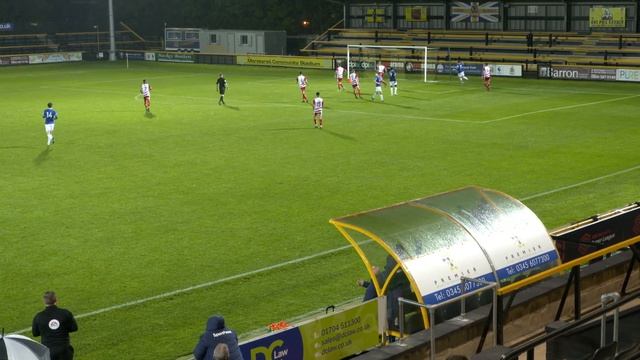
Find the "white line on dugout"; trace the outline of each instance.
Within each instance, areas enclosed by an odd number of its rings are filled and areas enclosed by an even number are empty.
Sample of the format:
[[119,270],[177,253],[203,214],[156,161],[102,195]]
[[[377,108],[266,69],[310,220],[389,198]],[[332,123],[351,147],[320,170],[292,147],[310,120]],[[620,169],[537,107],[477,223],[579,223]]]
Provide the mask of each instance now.
[[[350,244],[340,247],[280,263],[243,273],[234,275],[219,279],[164,293],[116,305],[77,315],[76,318],[84,318],[149,302],[162,299],[176,295],[185,293],[238,279],[266,272],[294,264],[300,263],[351,248]],[[595,182],[627,173],[640,169],[640,164],[632,167],[569,185],[543,192],[520,198],[521,201],[526,201],[589,184]],[[12,333],[19,334],[24,333],[31,330],[31,328],[25,328]],[[371,242],[365,241],[361,243]]]

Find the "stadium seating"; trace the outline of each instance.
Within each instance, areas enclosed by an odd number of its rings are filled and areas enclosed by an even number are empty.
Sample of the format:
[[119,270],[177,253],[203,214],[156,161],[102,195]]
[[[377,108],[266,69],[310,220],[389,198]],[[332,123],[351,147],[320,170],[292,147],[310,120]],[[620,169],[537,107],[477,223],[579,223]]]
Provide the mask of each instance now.
[[[540,32],[532,33],[532,42],[528,43],[528,32],[498,32],[442,30],[396,30],[346,29],[332,28],[311,42],[302,50],[303,54],[325,56],[346,56],[346,44],[359,44],[397,46],[415,45],[432,47],[431,58],[438,60],[450,60],[459,58],[465,61],[496,62],[547,63],[581,65],[617,65],[640,66],[640,34],[593,33],[588,35],[564,32],[560,33]],[[386,56],[413,58],[418,59],[421,54],[415,54],[410,50],[399,49],[392,52],[385,52]],[[365,49],[359,54],[366,55],[375,54]]]
[[9,54],[33,53],[55,51],[57,50],[57,44],[51,42],[47,34],[29,34],[27,35],[4,35],[0,36],[0,53]]
[[[43,34],[6,35],[0,36],[0,54],[5,55],[48,52],[61,51],[98,51],[96,50],[106,51],[109,46],[109,31],[91,31],[89,32]],[[122,30],[115,31],[116,48],[120,50],[143,50],[153,48],[159,48],[161,44],[147,41],[125,24],[121,23]]]

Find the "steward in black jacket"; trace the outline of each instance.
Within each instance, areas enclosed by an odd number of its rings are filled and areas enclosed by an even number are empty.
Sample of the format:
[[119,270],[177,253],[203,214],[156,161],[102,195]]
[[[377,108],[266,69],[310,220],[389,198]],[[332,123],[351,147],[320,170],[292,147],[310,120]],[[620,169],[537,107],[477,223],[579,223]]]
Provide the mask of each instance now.
[[46,308],[34,317],[32,327],[32,333],[34,337],[42,336],[41,343],[50,349],[51,360],[72,360],[74,355],[74,350],[70,343],[70,338],[69,333],[77,331],[78,327],[74,317],[71,312],[65,309],[57,307],[57,299],[54,291],[47,291],[43,297]]

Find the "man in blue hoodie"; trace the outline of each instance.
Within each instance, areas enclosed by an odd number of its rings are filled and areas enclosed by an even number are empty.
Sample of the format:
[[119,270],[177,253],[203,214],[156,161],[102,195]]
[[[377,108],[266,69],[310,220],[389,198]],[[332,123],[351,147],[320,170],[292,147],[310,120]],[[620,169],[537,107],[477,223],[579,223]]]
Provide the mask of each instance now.
[[244,360],[239,348],[237,336],[235,332],[225,327],[224,318],[218,315],[216,315],[209,318],[206,326],[206,330],[201,337],[193,352],[193,354],[196,360],[208,360],[213,359],[213,353],[215,348],[218,344],[223,343],[227,345],[229,349],[229,360]]

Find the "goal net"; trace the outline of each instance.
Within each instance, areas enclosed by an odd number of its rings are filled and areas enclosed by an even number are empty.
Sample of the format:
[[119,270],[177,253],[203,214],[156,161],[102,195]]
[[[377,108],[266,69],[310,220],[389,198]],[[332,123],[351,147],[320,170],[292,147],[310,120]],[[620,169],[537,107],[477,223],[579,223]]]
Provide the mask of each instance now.
[[435,67],[435,60],[430,60],[431,54],[436,53],[438,49],[422,46],[395,46],[373,45],[347,45],[347,55],[346,62],[347,74],[354,68],[361,71],[371,70],[375,72],[376,64],[381,63],[387,67],[393,67],[401,71],[408,73],[420,73],[424,82],[432,82],[433,80],[433,70]]

